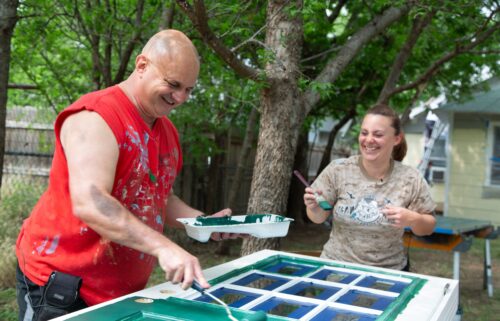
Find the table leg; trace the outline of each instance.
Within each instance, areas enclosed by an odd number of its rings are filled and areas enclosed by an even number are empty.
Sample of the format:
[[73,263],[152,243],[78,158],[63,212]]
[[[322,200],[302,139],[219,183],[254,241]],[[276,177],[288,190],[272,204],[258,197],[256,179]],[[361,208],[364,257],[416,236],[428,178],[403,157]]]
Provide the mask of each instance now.
[[487,289],[488,295],[489,297],[493,297],[493,288],[492,271],[491,260],[490,245],[490,241],[489,239],[485,239],[485,252],[484,271],[485,275],[484,276],[485,285]]
[[453,279],[458,280],[459,280],[460,276],[460,252],[458,251],[454,251],[454,255],[453,274]]

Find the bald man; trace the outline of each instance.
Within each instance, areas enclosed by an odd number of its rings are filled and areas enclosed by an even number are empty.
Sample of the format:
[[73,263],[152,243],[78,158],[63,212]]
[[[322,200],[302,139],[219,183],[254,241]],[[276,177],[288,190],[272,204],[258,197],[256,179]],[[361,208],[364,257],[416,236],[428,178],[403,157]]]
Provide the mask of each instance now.
[[[172,110],[187,100],[197,80],[200,66],[197,52],[191,41],[181,32],[174,30],[164,30],[153,36],[135,60],[135,68],[129,78],[118,85],[84,95],[60,114],[55,122],[56,145],[48,187],[23,225],[17,241],[16,250],[18,261],[17,278],[19,313],[20,320],[44,320],[118,297],[144,288],[157,261],[164,271],[166,279],[179,284],[186,290],[195,278],[205,287],[209,287],[197,259],[162,234],[165,225],[178,226],[177,217],[194,217],[204,214],[190,207],[173,194],[172,185],[182,166],[182,156],[177,130],[167,117]],[[231,215],[231,210],[225,209],[213,215]]]

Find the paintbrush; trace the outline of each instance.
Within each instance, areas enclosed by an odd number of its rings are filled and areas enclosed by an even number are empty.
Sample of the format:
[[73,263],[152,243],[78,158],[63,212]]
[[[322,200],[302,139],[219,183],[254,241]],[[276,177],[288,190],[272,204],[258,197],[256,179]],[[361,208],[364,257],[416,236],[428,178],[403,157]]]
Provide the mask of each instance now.
[[226,309],[226,312],[228,316],[231,321],[238,321],[232,314],[230,309],[228,305],[224,302],[204,289],[197,281],[198,280],[193,280],[191,287],[202,294],[203,295],[207,295],[220,304]]
[[[332,206],[326,201],[324,197],[316,192],[314,192],[314,195],[319,205],[323,210],[328,211],[332,210]],[[298,170],[294,170],[294,172],[293,172],[306,187],[310,187],[310,185],[301,174]]]

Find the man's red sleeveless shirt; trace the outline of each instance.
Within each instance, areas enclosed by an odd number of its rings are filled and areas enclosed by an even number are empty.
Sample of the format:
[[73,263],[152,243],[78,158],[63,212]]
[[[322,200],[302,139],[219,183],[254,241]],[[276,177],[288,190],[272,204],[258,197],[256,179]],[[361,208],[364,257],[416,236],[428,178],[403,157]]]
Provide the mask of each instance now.
[[[156,262],[154,257],[104,239],[73,214],[69,190],[68,166],[60,140],[60,133],[63,122],[69,116],[82,110],[94,111],[104,119],[114,134],[119,148],[119,154],[112,194],[124,206],[142,221],[155,230],[162,232],[166,216],[165,208],[169,192],[182,165],[182,157],[177,130],[166,116],[157,120],[152,129],[147,126],[132,103],[117,85],[106,89],[85,95],[62,112],[58,117],[55,124],[56,146],[47,190],[41,197],[28,219],[24,222],[16,244],[16,252],[20,268],[29,279],[40,285],[45,284],[51,272],[55,270],[82,277],[81,297],[89,305],[100,303],[144,288]],[[95,155],[97,161],[101,156]]]

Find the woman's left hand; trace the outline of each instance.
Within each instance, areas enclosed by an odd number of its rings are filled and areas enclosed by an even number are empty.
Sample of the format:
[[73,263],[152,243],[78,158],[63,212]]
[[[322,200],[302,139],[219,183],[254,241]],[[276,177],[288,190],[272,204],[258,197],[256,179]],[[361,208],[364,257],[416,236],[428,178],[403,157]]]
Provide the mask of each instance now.
[[382,210],[382,211],[390,224],[395,227],[404,228],[411,225],[415,218],[416,213],[406,208],[392,205],[386,205]]

